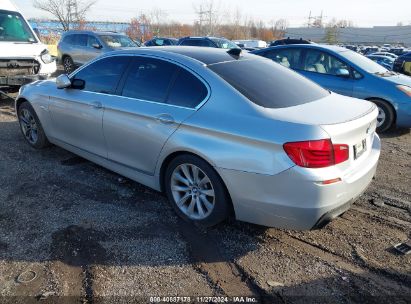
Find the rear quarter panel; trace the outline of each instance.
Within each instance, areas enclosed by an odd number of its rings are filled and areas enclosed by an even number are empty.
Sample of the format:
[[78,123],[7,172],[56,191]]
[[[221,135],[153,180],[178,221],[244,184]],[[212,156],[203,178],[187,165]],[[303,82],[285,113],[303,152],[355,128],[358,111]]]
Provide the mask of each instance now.
[[206,104],[182,124],[165,145],[160,156],[157,175],[165,158],[172,153],[183,151],[190,152],[199,156],[209,162],[212,166],[232,170],[236,170],[261,174],[273,175],[288,169],[294,165],[282,148],[285,142],[312,139],[317,139],[329,137],[319,126],[305,125],[272,119],[265,111],[265,109],[254,104],[220,80],[220,84],[211,85],[213,91],[209,100]]

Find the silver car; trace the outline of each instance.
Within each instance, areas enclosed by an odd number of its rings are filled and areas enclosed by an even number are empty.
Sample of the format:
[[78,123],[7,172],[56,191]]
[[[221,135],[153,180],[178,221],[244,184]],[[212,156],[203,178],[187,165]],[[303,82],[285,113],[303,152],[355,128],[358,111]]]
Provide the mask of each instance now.
[[137,43],[133,41],[126,35],[114,32],[86,31],[67,31],[62,36],[57,46],[58,56],[58,60],[63,66],[66,73],[71,73],[78,67],[95,58],[105,53],[114,51],[119,49],[133,47],[138,47]]
[[374,104],[331,93],[302,76],[268,59],[234,50],[188,47],[165,47],[119,51],[104,55],[69,75],[61,75],[55,80],[41,81],[22,87],[15,104],[22,132],[28,143],[35,148],[43,148],[52,143],[149,187],[165,193],[176,211],[182,218],[203,226],[212,226],[222,221],[232,213],[239,220],[268,226],[295,229],[309,229],[321,227],[347,210],[356,198],[367,188],[375,173],[380,153],[380,140],[375,132],[378,110]]

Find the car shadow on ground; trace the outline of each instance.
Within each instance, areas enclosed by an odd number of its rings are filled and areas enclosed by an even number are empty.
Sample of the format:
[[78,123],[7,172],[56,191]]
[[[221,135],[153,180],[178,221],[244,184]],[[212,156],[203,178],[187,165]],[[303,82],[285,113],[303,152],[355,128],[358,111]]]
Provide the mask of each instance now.
[[411,131],[411,129],[409,128],[395,128],[381,134],[379,134],[381,138],[395,138],[404,135],[409,134]]
[[[164,195],[135,182],[131,181],[60,148],[53,146],[44,150],[35,150],[28,146],[21,135],[16,121],[0,122],[0,139],[2,143],[0,150],[0,182],[2,190],[0,194],[0,260],[7,260],[40,262],[48,259],[61,261],[69,265],[78,266],[89,264],[124,265],[167,265],[197,262],[218,262],[232,260],[258,248],[258,234],[264,234],[265,228],[229,220],[213,229],[205,230],[185,222],[177,217]],[[223,238],[225,245],[221,244]]]

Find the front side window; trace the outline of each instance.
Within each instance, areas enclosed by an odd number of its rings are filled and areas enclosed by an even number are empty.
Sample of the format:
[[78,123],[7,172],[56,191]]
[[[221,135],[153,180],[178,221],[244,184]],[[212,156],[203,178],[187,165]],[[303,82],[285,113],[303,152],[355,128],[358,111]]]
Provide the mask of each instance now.
[[228,49],[239,48],[235,43],[227,39],[213,38],[210,39],[216,44],[218,48]]
[[0,10],[0,41],[15,42],[37,42],[30,28],[24,19],[19,13],[15,12]]
[[122,96],[143,100],[165,103],[169,89],[178,69],[177,66],[169,62],[157,59],[140,57],[135,59],[132,67],[125,82],[122,92]]
[[292,48],[288,49],[283,49],[273,50],[269,51],[264,54],[264,57],[268,58],[288,68],[297,69],[299,68],[299,66],[301,55],[301,49],[297,48]]
[[293,71],[269,60],[257,56],[256,58],[226,62],[210,65],[208,67],[222,78],[238,91],[254,103],[265,108],[284,108],[308,103],[328,96],[330,93],[313,82]]
[[100,38],[110,47],[114,48],[133,47],[137,47],[137,44],[131,40],[128,36],[122,35],[100,35]]
[[95,47],[92,45],[100,45],[100,44],[96,37],[89,35],[88,34],[88,39],[87,46],[91,48],[91,47]]
[[349,66],[335,57],[326,52],[318,50],[311,49],[307,49],[305,60],[303,67],[303,70],[318,73],[338,76],[337,70],[344,69],[349,70]]
[[83,80],[85,83],[83,90],[93,92],[108,94],[114,94],[118,83],[127,66],[130,61],[130,57],[124,56],[114,56],[101,59],[87,66],[78,72],[73,78],[73,80],[78,79]]

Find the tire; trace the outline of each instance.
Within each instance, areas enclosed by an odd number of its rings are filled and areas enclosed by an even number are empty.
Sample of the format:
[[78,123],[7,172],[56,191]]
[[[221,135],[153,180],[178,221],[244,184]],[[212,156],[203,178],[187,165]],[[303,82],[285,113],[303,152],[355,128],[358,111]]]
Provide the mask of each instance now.
[[186,221],[205,228],[214,226],[223,221],[229,216],[231,209],[231,205],[228,193],[222,180],[216,171],[207,162],[200,158],[192,155],[179,155],[169,163],[166,170],[164,184],[167,197],[177,214]]
[[378,108],[379,112],[377,120],[377,133],[382,133],[387,131],[394,126],[395,114],[394,110],[390,104],[385,101],[377,99],[372,99],[368,101],[370,101],[374,103]]
[[24,137],[29,144],[31,146],[36,149],[42,149],[50,145],[50,144],[46,136],[39,119],[29,102],[23,102],[18,109],[18,118],[20,126],[20,129]]
[[71,57],[69,56],[65,56],[63,59],[63,64],[64,70],[66,74],[70,74],[75,70],[75,66],[73,61]]

